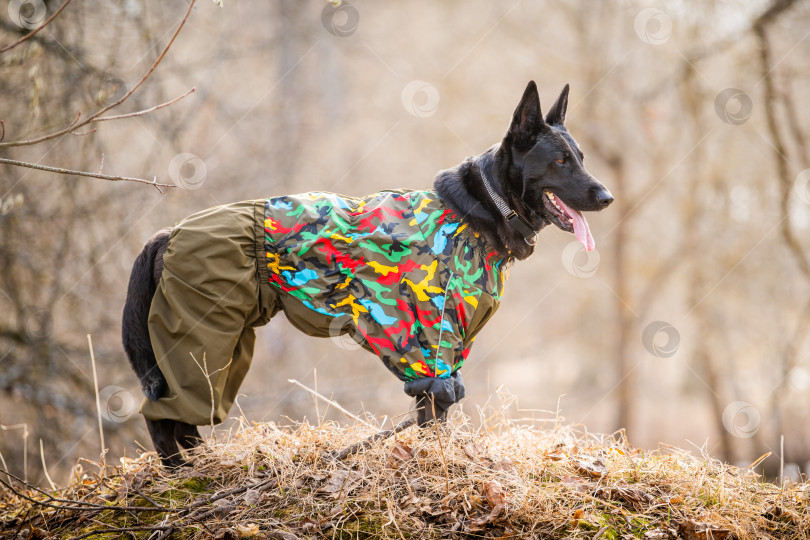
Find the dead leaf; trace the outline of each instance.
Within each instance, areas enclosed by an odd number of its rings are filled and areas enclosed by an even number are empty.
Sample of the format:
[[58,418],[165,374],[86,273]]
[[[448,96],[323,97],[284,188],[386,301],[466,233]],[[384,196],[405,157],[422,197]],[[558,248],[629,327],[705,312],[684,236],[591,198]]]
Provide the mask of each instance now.
[[476,461],[482,452],[473,442],[466,442],[462,447],[463,451],[471,460]]
[[230,528],[222,528],[217,531],[214,535],[214,540],[237,540],[236,532]]
[[510,474],[517,474],[517,471],[513,463],[507,457],[493,464],[490,468],[497,471],[498,470],[503,471]]
[[600,459],[590,455],[585,454],[581,454],[571,459],[578,471],[582,472],[591,478],[602,478],[607,473],[607,469],[604,463]]
[[645,532],[643,539],[648,540],[671,540],[677,538],[677,532],[673,529],[669,529],[657,528],[652,530]]
[[446,496],[441,499],[440,504],[444,507],[450,508],[452,506],[450,502],[454,502],[457,496],[457,494],[458,493],[450,491]]
[[776,520],[785,514],[784,510],[778,506],[772,506],[767,510],[763,513],[763,517],[769,520]]
[[551,452],[547,452],[549,451],[544,452],[544,457],[551,460],[556,461],[560,461],[566,458],[566,454],[559,450],[554,450]]
[[423,512],[435,518],[451,512],[452,510],[449,508],[444,507],[440,505],[436,505],[433,507],[428,507],[428,509]]
[[299,540],[299,537],[291,533],[284,531],[280,530],[271,531],[268,535],[268,539],[277,540]]
[[591,492],[591,486],[586,482],[579,477],[567,476],[561,479],[561,482],[571,489],[581,492]]
[[621,501],[625,503],[635,510],[640,512],[643,511],[645,506],[651,504],[654,500],[653,496],[639,489],[627,486],[623,486],[606,489],[597,489],[595,495],[608,499]]
[[340,470],[336,470],[331,475],[317,491],[329,494],[334,497],[339,497],[341,494],[346,495],[362,482],[362,476],[358,473],[354,471]]
[[412,449],[410,447],[399,441],[397,441],[392,448],[391,455],[395,458],[401,461],[406,461],[412,459],[413,457]]
[[696,522],[689,520],[682,521],[678,528],[678,533],[682,536],[684,540],[723,540],[727,538],[733,538],[732,531],[728,529],[723,529],[711,524]]
[[252,523],[245,524],[237,524],[235,527],[236,534],[238,538],[249,538],[258,535],[260,531],[258,524]]
[[505,505],[496,505],[488,515],[471,520],[468,527],[470,532],[476,532],[484,530],[486,526],[495,522],[504,513]]
[[320,522],[308,517],[304,517],[297,525],[305,532],[314,530],[320,528]]
[[503,506],[506,502],[505,492],[501,484],[495,479],[484,484],[484,491],[487,501],[492,507]]
[[245,503],[249,505],[249,506],[253,506],[257,504],[260,496],[260,492],[255,489],[248,489],[245,493],[244,497]]

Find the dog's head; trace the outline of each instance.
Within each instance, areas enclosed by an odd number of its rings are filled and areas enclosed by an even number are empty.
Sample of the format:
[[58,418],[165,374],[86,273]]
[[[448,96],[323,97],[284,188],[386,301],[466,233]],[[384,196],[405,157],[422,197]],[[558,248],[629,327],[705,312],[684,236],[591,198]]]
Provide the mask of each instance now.
[[586,250],[591,250],[596,246],[583,212],[602,210],[614,200],[610,192],[583,167],[584,155],[564,125],[568,102],[569,85],[566,85],[544,119],[541,112],[538,90],[533,80],[528,85],[518,106],[515,111],[509,128],[498,150],[501,163],[506,163],[505,171],[512,195],[542,220],[541,226],[551,223],[563,230],[574,233]]

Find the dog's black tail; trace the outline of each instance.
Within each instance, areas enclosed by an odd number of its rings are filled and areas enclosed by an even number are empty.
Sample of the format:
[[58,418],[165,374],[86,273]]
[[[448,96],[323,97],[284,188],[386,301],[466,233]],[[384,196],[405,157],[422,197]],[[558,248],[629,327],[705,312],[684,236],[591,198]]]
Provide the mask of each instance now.
[[133,369],[139,378],[145,395],[151,400],[157,401],[165,391],[167,383],[159,368],[152,347],[148,327],[148,319],[151,303],[163,270],[163,255],[166,249],[171,229],[167,228],[159,231],[149,239],[135,261],[130,277],[122,321],[122,339],[124,348]]

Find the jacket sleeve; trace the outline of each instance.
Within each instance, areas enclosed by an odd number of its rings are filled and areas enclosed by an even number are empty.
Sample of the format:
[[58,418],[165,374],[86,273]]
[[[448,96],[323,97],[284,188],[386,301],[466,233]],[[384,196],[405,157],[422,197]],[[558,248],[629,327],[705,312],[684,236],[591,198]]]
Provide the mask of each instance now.
[[469,352],[476,335],[497,309],[497,303],[491,295],[483,291],[467,289],[461,278],[453,276],[443,290],[443,294],[433,296],[416,304],[414,317],[418,322],[419,330],[413,338],[419,341],[412,344],[399,360],[400,378],[407,381],[425,377],[447,378],[462,366]]
[[[469,318],[459,318],[451,338],[453,346],[448,342],[439,349],[441,354],[454,359],[449,369],[450,375],[438,374],[405,381],[404,390],[406,394],[417,398],[418,419],[420,427],[430,420],[444,418],[450,406],[465,397],[465,386],[459,370],[466,358],[478,332],[497,310],[498,304],[491,295],[484,293],[473,303],[471,298],[464,301],[476,304],[476,309],[471,311],[455,308]],[[441,343],[446,343],[443,335]]]

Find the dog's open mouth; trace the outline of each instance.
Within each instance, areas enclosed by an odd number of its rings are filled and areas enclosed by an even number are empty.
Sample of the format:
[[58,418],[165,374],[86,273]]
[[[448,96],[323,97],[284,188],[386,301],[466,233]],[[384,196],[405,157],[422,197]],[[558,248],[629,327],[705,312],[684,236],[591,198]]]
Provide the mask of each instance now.
[[576,237],[583,245],[586,251],[592,251],[595,247],[595,241],[592,235],[587,222],[582,213],[569,207],[558,197],[549,191],[545,191],[543,201],[546,213],[552,223],[561,229],[565,231],[574,233]]

